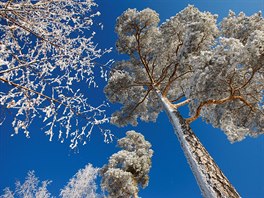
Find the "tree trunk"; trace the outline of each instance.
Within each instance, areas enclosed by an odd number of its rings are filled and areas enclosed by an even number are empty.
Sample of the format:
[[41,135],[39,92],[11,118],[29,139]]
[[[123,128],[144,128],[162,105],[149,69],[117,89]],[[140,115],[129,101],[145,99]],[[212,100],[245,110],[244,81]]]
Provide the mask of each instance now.
[[138,194],[136,193],[134,193],[133,198],[138,198]]
[[192,171],[195,177],[204,198],[239,198],[240,196],[232,185],[225,176],[196,136],[192,131],[189,125],[190,124],[186,124],[185,120],[176,109],[173,108],[167,98],[162,96],[158,90],[157,93],[163,105],[164,109],[168,116],[173,126],[175,132],[180,142],[182,148]]

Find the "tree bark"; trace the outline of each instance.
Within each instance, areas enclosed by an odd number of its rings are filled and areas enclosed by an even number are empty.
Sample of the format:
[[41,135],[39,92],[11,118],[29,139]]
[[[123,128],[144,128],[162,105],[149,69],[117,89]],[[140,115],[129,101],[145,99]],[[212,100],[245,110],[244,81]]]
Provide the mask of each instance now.
[[136,193],[134,193],[133,198],[138,198],[138,194]]
[[213,159],[190,128],[189,124],[187,124],[185,120],[180,114],[172,105],[167,98],[163,97],[159,91],[156,91],[159,97],[164,109],[170,120],[173,126],[175,133],[177,136],[191,169],[195,177],[199,187],[202,193],[203,197],[208,198],[239,198],[240,196],[232,185],[224,175]]

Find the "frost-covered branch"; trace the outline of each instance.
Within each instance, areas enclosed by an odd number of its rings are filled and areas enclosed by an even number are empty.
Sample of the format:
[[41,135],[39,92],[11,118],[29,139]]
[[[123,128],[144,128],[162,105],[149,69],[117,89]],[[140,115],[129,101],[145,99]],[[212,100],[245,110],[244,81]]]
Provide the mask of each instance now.
[[[92,164],[88,164],[84,169],[80,169],[70,180],[66,186],[60,191],[60,197],[65,198],[80,198],[85,197],[94,198],[101,197],[96,192],[97,189],[96,180],[98,173],[98,168],[93,168]],[[52,196],[50,192],[48,191],[47,186],[52,182],[47,180],[40,182],[36,176],[34,171],[29,171],[25,180],[24,183],[17,181],[14,191],[11,191],[9,187],[4,189],[4,194],[0,195],[0,198],[13,198],[17,197],[22,198],[55,198],[55,196]]]
[[[43,128],[46,134],[50,136],[51,141],[56,133],[62,142],[68,138],[71,140],[71,148],[76,148],[79,142],[85,143],[85,139],[89,137],[95,126],[98,126],[108,121],[105,111],[108,105],[102,101],[91,100],[86,90],[95,91],[97,87],[97,75],[106,80],[106,71],[108,66],[112,61],[99,65],[97,60],[103,55],[111,51],[111,49],[102,50],[97,48],[97,44],[93,43],[93,37],[96,34],[93,27],[95,17],[100,15],[100,11],[96,11],[97,4],[92,0],[58,0],[54,1],[42,0],[32,2],[25,0],[20,1],[9,1],[5,3],[0,3],[0,19],[1,23],[0,28],[0,82],[1,86],[0,97],[0,103],[2,108],[7,108],[12,111],[14,116],[12,124],[16,135],[19,131],[23,131],[29,138],[29,127],[34,120],[39,120],[44,123]],[[106,135],[110,134],[108,130],[103,130],[100,126],[100,130]]]
[[[196,71],[192,78],[193,84],[187,96],[192,100],[190,103],[191,118],[187,119],[190,122],[201,116],[208,122],[212,123],[216,127],[220,127],[227,135],[231,142],[244,139],[248,135],[254,137],[264,133],[262,124],[264,120],[263,97],[264,84],[263,75],[263,66],[264,61],[262,48],[264,47],[264,31],[263,26],[256,27],[251,30],[251,26],[257,25],[255,21],[258,17],[257,23],[264,23],[263,18],[258,15],[252,15],[255,17],[247,17],[244,15],[239,15],[238,17],[248,18],[249,22],[247,24],[249,32],[244,32],[247,36],[240,34],[242,41],[239,37],[235,38],[221,38],[218,45],[213,49],[201,53],[199,57],[194,57],[193,62],[197,67]],[[229,16],[229,18],[225,18],[223,22],[223,33],[227,34],[225,31],[227,20],[234,20],[236,16]],[[241,30],[235,30],[242,24],[231,24],[235,31],[243,31]],[[247,42],[244,42],[246,37]]]
[[0,196],[0,198],[13,198],[17,197],[26,198],[52,198],[51,194],[50,193],[47,189],[47,186],[52,182],[47,180],[40,183],[39,179],[36,177],[34,171],[29,171],[25,180],[23,184],[20,183],[22,182],[17,181],[16,183],[16,187],[14,192],[12,192],[9,188],[5,188],[4,190],[4,194]]
[[80,169],[70,180],[66,186],[62,189],[60,193],[60,197],[65,198],[82,198],[84,197],[95,198],[100,196],[96,193],[97,187],[95,180],[96,180],[98,173],[99,168],[93,168],[92,164],[88,164],[84,169]]

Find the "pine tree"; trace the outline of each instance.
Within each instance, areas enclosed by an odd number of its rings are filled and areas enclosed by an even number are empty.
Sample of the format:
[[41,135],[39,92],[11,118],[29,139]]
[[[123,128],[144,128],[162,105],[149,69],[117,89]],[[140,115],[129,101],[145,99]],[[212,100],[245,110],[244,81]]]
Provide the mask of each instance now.
[[[137,125],[139,118],[143,121],[155,121],[161,111],[165,111],[169,118],[204,197],[240,197],[236,191],[190,128],[190,123],[200,116],[215,127],[221,128],[231,142],[241,140],[246,136],[256,136],[264,133],[263,93],[264,81],[263,75],[264,71],[264,21],[259,12],[249,18],[242,13],[236,16],[232,11],[217,27],[217,16],[207,12],[201,12],[193,6],[189,6],[182,11],[159,26],[159,17],[157,13],[149,8],[139,11],[135,9],[128,9],[117,19],[116,30],[118,37],[116,45],[119,52],[128,55],[129,59],[117,62],[112,70],[105,92],[111,102],[122,104],[121,110],[112,114],[111,122],[119,126],[124,126],[128,124]],[[188,104],[190,117],[185,119],[181,115],[177,108]]]
[[101,185],[102,189],[108,192],[109,197],[116,198],[127,198],[131,197],[138,198],[139,185],[144,188],[148,185],[149,179],[148,175],[151,167],[151,158],[153,154],[153,150],[149,148],[151,148],[151,144],[145,140],[143,135],[134,131],[128,131],[125,138],[118,140],[118,145],[122,150],[112,155],[109,160],[109,163],[104,166],[101,170],[101,174],[102,178]]

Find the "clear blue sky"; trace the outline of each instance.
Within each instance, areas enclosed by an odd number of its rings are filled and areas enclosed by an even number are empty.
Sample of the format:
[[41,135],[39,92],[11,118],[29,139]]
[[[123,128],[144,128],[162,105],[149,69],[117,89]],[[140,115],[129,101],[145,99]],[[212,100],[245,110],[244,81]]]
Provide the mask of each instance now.
[[[16,180],[24,180],[28,170],[35,170],[37,176],[42,180],[49,179],[54,181],[48,188],[53,194],[58,195],[59,189],[63,187],[66,183],[79,169],[84,167],[87,163],[91,163],[95,166],[100,167],[107,162],[108,157],[116,151],[115,142],[112,144],[104,144],[102,135],[98,133],[93,134],[90,142],[85,146],[79,147],[79,151],[76,153],[70,150],[67,143],[61,144],[55,140],[53,142],[49,142],[47,137],[43,134],[37,123],[31,127],[31,137],[28,141],[22,133],[12,138],[9,135],[13,132],[11,126],[5,126],[0,128],[0,190],[7,186],[9,186],[14,189],[14,184]],[[122,128],[111,127],[117,138],[122,137],[128,129],[134,129],[144,134],[146,139],[152,143],[154,152],[153,163],[150,175],[150,181],[149,186],[145,189],[140,191],[140,196],[144,198],[196,198],[201,197],[200,191],[192,174],[181,149],[179,143],[165,114],[163,112],[159,117],[156,123],[141,123],[135,128],[132,127]],[[264,135],[255,139],[249,137],[240,143],[230,144],[223,133],[219,130],[215,129],[197,119],[192,125],[193,130],[228,178],[243,198],[264,198]],[[104,23],[104,31],[98,33],[96,39],[102,48],[114,47],[116,38],[114,31],[115,20],[120,14],[128,8],[136,8],[139,10],[149,7],[155,10],[160,14],[161,22],[185,8],[188,4],[192,4],[204,11],[208,11],[219,15],[219,20],[228,14],[229,9],[238,12],[242,11],[249,15],[260,10],[264,11],[264,0],[165,0],[96,0],[99,5],[99,10],[102,14],[99,20]],[[117,60],[121,58],[115,50],[109,57]],[[112,112],[117,106],[113,106],[108,112]],[[104,85],[102,83],[98,90],[101,91]],[[98,94],[97,97],[103,98],[103,94]]]

